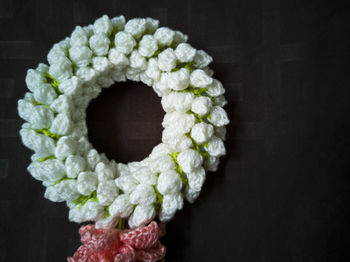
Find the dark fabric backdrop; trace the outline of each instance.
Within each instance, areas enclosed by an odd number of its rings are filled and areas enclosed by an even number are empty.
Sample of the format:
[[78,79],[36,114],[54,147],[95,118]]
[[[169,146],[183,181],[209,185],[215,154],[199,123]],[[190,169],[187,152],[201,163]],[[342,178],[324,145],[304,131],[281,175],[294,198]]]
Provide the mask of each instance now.
[[[200,198],[193,205],[187,204],[167,226],[168,231],[163,241],[168,247],[166,261],[257,261],[261,262],[276,261],[349,261],[349,173],[349,96],[350,12],[349,5],[338,1],[272,0],[242,0],[222,1],[196,0],[184,1],[150,0],[146,1],[26,0],[0,0],[0,261],[54,261],[63,261],[79,247],[78,225],[68,221],[68,211],[64,204],[53,203],[43,198],[44,188],[27,173],[26,168],[30,162],[31,152],[22,145],[18,133],[22,121],[17,117],[16,103],[26,90],[24,79],[27,70],[46,60],[46,54],[52,45],[70,34],[76,25],[87,25],[106,12],[111,17],[123,14],[128,18],[149,16],[159,19],[161,25],[180,30],[189,35],[189,41],[194,47],[204,49],[213,56],[215,76],[223,82],[229,103],[226,108],[231,120],[227,136],[227,155],[222,161],[218,173],[209,174]],[[118,161],[142,160],[160,140],[162,128],[160,124],[163,114],[159,99],[151,89],[140,83],[129,82],[125,84],[116,84],[93,101],[88,110],[89,137],[97,149]]]

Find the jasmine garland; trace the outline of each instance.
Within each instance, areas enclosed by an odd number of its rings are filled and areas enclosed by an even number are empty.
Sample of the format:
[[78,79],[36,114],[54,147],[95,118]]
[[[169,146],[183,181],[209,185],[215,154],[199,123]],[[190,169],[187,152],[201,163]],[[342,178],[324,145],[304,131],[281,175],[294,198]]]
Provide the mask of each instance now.
[[[225,91],[220,81],[212,78],[213,72],[208,66],[213,60],[204,50],[197,50],[186,42],[188,37],[180,32],[164,27],[158,28],[159,21],[149,18],[135,18],[126,22],[123,15],[112,19],[105,15],[90,25],[83,27],[77,26],[70,36],[53,46],[47,56],[48,64],[39,64],[37,68],[27,70],[26,83],[29,90],[22,99],[18,101],[18,110],[20,117],[27,121],[22,126],[20,133],[24,145],[34,151],[28,170],[34,178],[42,182],[46,189],[44,197],[55,202],[65,202],[69,208],[69,219],[75,222],[96,221],[96,227],[113,227],[127,218],[130,229],[146,224],[158,215],[161,221],[166,222],[173,218],[177,210],[182,209],[184,197],[191,203],[198,197],[206,177],[206,171],[216,171],[219,163],[219,157],[226,154],[224,143],[227,125],[229,120],[223,107],[227,103],[223,95]],[[161,99],[161,105],[166,113],[163,120],[162,142],[154,148],[149,156],[142,161],[123,164],[108,159],[104,153],[97,152],[87,139],[86,110],[91,100],[97,97],[103,88],[107,88],[115,83],[128,80],[140,81],[153,89]]]

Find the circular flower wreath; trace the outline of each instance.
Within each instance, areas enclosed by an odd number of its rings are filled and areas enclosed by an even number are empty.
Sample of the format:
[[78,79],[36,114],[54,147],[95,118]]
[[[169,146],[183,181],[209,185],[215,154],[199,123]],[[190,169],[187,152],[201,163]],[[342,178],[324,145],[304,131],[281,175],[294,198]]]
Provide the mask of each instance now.
[[[213,72],[207,65],[213,60],[204,50],[197,50],[187,43],[187,36],[180,32],[164,27],[158,28],[159,21],[149,18],[134,18],[125,23],[124,15],[112,19],[105,15],[90,25],[83,27],[77,26],[69,37],[54,45],[47,55],[48,65],[40,63],[37,68],[27,70],[26,83],[30,92],[26,93],[24,98],[18,101],[18,113],[26,121],[20,131],[23,144],[34,151],[28,170],[35,179],[42,181],[46,188],[45,198],[55,202],[66,201],[69,210],[69,219],[75,222],[96,221],[96,228],[122,226],[127,218],[129,227],[133,228],[145,225],[158,215],[161,222],[169,221],[183,206],[183,197],[192,203],[198,196],[206,177],[206,171],[216,171],[219,161],[219,157],[225,154],[224,140],[226,131],[225,127],[229,122],[226,112],[222,107],[227,103],[223,95],[225,91],[221,83],[217,80],[212,78]],[[162,106],[166,113],[163,120],[162,142],[154,148],[149,156],[142,161],[123,164],[108,159],[104,153],[97,152],[87,140],[86,110],[90,101],[98,96],[102,89],[128,79],[134,81],[140,81],[153,88],[160,98]]]

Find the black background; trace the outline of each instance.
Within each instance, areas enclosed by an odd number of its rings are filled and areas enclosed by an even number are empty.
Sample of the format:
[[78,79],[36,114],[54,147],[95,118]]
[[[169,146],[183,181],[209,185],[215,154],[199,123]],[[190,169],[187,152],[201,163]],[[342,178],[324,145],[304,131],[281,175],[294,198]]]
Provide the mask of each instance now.
[[[228,126],[227,155],[222,161],[218,172],[209,175],[201,196],[193,205],[187,204],[167,226],[167,235],[162,240],[168,247],[166,261],[279,261],[349,261],[349,171],[349,106],[350,6],[337,1],[273,0],[248,0],[214,1],[207,0],[175,1],[158,0],[138,1],[35,0],[0,0],[0,261],[63,261],[79,247],[78,225],[68,221],[68,211],[64,204],[53,203],[43,198],[44,188],[27,173],[26,168],[30,162],[31,153],[21,144],[18,131],[22,122],[17,115],[16,103],[25,93],[24,79],[26,70],[46,60],[46,54],[52,45],[70,34],[75,25],[87,25],[105,13],[112,17],[123,13],[127,18],[149,16],[159,19],[161,25],[180,30],[189,35],[189,43],[198,48],[204,49],[213,56],[215,76],[223,82],[229,103],[226,108],[232,123]],[[140,83],[117,84],[102,93],[88,108],[89,137],[98,150],[119,161],[142,160],[160,140],[162,129],[160,125],[163,115],[159,99],[151,89]]]

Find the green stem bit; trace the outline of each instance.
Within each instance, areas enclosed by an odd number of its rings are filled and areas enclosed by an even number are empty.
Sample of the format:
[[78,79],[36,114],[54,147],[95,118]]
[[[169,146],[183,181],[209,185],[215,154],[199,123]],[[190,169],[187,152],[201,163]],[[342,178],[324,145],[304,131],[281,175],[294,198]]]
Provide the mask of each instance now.
[[32,100],[32,104],[35,105],[43,106],[48,109],[50,109],[50,106],[45,104],[42,104],[37,101],[33,98]]
[[106,213],[105,218],[107,218],[111,216],[111,215],[108,208],[109,208],[107,205],[105,208],[104,206],[104,210]]
[[179,164],[177,160],[177,155],[178,157],[179,152],[174,152],[169,154],[172,158],[175,164],[176,170],[178,172],[183,183],[183,185],[187,185],[188,184],[188,180],[185,176],[180,165]]
[[47,73],[45,73],[46,82],[51,85],[58,95],[63,94],[59,91],[58,87],[60,83],[59,84],[58,79],[57,81],[54,77]]
[[118,27],[114,27],[111,33],[108,37],[110,40],[110,44],[109,48],[111,49],[115,47],[115,36],[118,32],[119,31]]
[[54,183],[56,184],[55,185],[60,183],[61,182],[66,180],[70,180],[71,179],[66,176],[65,176]]
[[158,50],[156,51],[155,52],[152,56],[153,58],[157,58],[159,54],[167,48],[167,46],[160,46]]
[[184,134],[189,138],[191,139],[193,146],[191,147],[202,155],[203,159],[205,159],[209,157],[209,153],[204,149],[207,148],[208,148],[208,142],[204,143],[200,145],[190,136],[190,133],[188,133]]
[[49,159],[56,159],[56,157],[52,155],[51,156],[43,157],[38,159],[38,162],[43,162]]
[[194,115],[195,119],[195,123],[198,123],[203,122],[208,123],[209,121],[207,120],[211,118],[210,114],[207,114],[203,116],[201,116],[195,113],[190,110],[186,112],[189,114],[190,114]]
[[51,138],[57,141],[60,137],[61,139],[61,136],[53,133],[47,129],[35,129],[34,131],[40,134],[42,134]]
[[157,190],[156,185],[153,186],[156,196],[156,202],[154,204],[156,210],[160,209],[161,206],[163,202],[163,197],[161,193]]
[[77,199],[72,202],[80,207],[79,208],[84,205],[87,201],[91,199],[91,200],[96,202],[98,201],[97,198],[97,194],[95,190],[93,193],[92,193],[88,196],[81,196]]
[[175,91],[176,92],[191,92],[197,97],[202,96],[206,96],[210,97],[205,93],[209,90],[205,88],[194,87],[192,86],[188,86],[186,89]]
[[118,229],[122,230],[125,229],[125,219],[121,218],[119,218],[118,227]]

